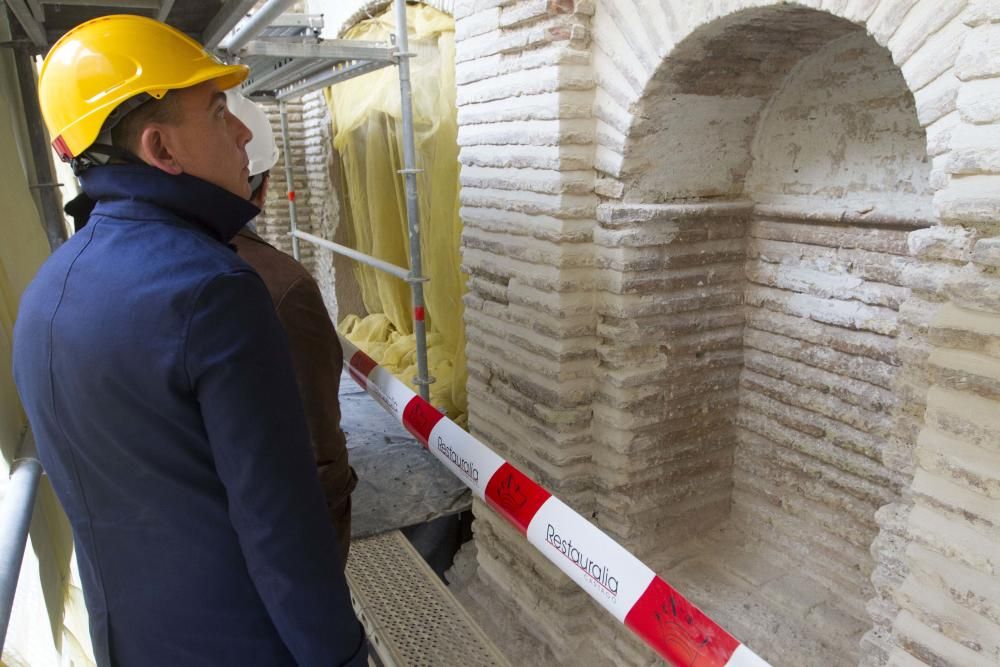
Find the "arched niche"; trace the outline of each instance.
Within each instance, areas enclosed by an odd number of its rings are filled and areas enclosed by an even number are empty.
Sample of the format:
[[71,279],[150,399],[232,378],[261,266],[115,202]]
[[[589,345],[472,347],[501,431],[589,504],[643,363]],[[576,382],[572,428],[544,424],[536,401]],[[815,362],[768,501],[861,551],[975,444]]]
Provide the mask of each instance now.
[[[901,304],[910,296],[906,273],[915,266],[906,242],[910,231],[934,224],[929,160],[912,93],[888,50],[857,24],[825,12],[784,4],[739,11],[699,27],[669,51],[634,104],[616,179],[623,185],[621,197],[601,204],[595,241],[608,288],[602,296],[602,333],[609,385],[595,411],[595,433],[617,451],[626,443],[653,462],[629,475],[609,474],[597,504],[621,525],[618,530],[667,576],[735,634],[778,664],[857,664],[862,638],[883,620],[866,608],[878,596],[872,582],[878,509],[899,499],[910,472],[888,461],[884,451],[895,437]],[[619,414],[632,408],[636,426]]]

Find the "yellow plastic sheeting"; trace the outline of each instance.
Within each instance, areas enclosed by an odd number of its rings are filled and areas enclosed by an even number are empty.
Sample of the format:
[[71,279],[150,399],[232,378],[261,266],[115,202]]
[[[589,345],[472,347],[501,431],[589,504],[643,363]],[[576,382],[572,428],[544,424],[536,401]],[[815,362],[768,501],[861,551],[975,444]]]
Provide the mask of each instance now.
[[[340,332],[356,343],[383,367],[405,382],[412,390],[417,391],[413,378],[417,375],[415,340],[415,334],[402,334],[396,330],[385,314],[372,314],[363,319],[356,315],[348,315],[340,323]],[[465,404],[457,405],[453,398],[456,394],[465,399],[464,390],[456,392],[453,385],[458,374],[464,379],[464,372],[456,374],[454,364],[455,353],[440,334],[431,332],[427,336],[429,374],[437,380],[431,386],[430,402],[465,428],[467,422]]]
[[[466,374],[462,297],[465,288],[460,266],[459,173],[454,68],[454,19],[422,4],[407,6],[410,51],[418,55],[410,60],[417,169],[424,169],[417,177],[423,274],[431,279],[424,286],[427,317],[429,372],[437,380],[431,387],[431,402],[462,424],[466,419]],[[334,145],[341,157],[349,243],[358,250],[401,266],[410,266],[404,177],[397,172],[403,168],[402,129],[398,69],[386,68],[335,86],[326,92],[334,127]],[[355,272],[369,316],[364,320],[348,315],[340,325],[341,332],[411,387],[416,373],[410,290],[406,282],[358,263]],[[352,28],[344,38],[386,42],[396,30],[391,9]]]

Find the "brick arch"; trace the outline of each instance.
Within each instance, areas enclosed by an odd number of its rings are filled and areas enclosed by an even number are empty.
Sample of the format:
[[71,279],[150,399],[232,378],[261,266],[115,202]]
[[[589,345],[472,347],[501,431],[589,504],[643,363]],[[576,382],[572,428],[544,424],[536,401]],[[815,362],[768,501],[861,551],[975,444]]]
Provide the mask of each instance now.
[[[594,111],[597,133],[595,164],[599,175],[618,179],[627,160],[628,147],[640,119],[634,116],[644,97],[655,93],[657,73],[666,59],[687,40],[748,10],[789,9],[811,10],[863,27],[876,43],[888,49],[916,100],[919,122],[929,131],[929,155],[939,155],[945,148],[949,130],[955,120],[945,118],[953,108],[959,81],[950,74],[967,28],[960,18],[965,1],[943,3],[927,0],[914,2],[835,0],[778,3],[771,0],[737,0],[719,3],[689,3],[683,0],[598,0],[592,24],[595,75],[597,84]],[[939,123],[933,135],[930,125]]]

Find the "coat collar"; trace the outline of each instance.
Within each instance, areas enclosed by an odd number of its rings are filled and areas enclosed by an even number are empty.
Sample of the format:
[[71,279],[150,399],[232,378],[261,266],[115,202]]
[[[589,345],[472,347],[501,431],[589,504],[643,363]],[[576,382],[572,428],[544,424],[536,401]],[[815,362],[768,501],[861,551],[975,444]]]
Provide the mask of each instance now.
[[92,214],[139,220],[162,220],[165,211],[180,219],[200,226],[222,242],[228,242],[249,221],[261,211],[248,201],[220,187],[188,174],[172,175],[144,163],[93,167],[84,172],[80,179],[84,192],[98,203]]
[[246,226],[240,230],[237,235],[253,241],[259,243],[270,245],[267,241],[260,236],[256,231],[249,226]]

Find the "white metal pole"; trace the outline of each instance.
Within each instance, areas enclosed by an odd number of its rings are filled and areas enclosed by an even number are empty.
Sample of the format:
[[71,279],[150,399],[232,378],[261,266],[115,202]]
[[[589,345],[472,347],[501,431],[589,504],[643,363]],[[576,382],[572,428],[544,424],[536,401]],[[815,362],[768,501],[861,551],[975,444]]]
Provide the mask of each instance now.
[[341,245],[302,231],[298,231],[290,233],[295,238],[310,242],[320,247],[350,258],[397,277],[408,282],[411,276],[409,270],[360,252],[346,246]]
[[287,104],[282,100],[279,104],[280,125],[283,145],[283,155],[286,179],[286,188],[289,210],[293,257],[298,261],[300,260],[299,239],[295,234],[297,230],[297,216],[292,166],[292,157],[289,138],[287,118]]

